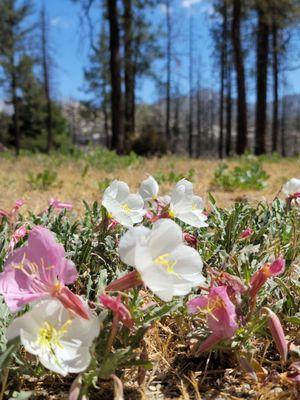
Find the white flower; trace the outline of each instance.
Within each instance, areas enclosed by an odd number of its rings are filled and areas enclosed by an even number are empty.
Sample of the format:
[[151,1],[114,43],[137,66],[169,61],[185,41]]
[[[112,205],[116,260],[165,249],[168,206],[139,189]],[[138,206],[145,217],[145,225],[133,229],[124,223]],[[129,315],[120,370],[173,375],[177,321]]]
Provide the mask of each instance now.
[[83,371],[89,366],[91,358],[89,348],[94,340],[99,334],[100,326],[98,318],[92,315],[88,321],[71,313],[57,300],[45,300],[36,304],[31,310],[20,317],[14,319],[7,329],[6,336],[7,340],[11,340],[19,336],[22,344],[26,351],[37,356],[42,364],[48,369],[58,373],[64,376],[70,373],[77,373]]
[[152,229],[144,227],[135,227],[126,232],[120,240],[119,249],[120,258],[125,263],[135,267],[140,274],[143,281],[158,297],[165,301],[170,301],[174,295],[185,295],[189,293],[192,287],[195,287],[203,283],[205,279],[202,274],[202,260],[198,252],[194,249],[184,244],[182,230],[173,220],[163,219],[154,223]]
[[105,191],[103,195],[103,199],[102,204],[106,209],[110,217],[114,219],[122,225],[132,228],[133,224],[141,222],[145,213],[144,206],[144,202],[142,198],[139,194],[131,194],[128,186],[125,182],[114,180],[111,184]]
[[282,190],[284,194],[288,197],[288,196],[292,196],[296,194],[296,193],[300,193],[300,179],[294,178],[291,179],[283,185]]
[[202,198],[193,194],[193,184],[185,179],[181,179],[176,185],[171,195],[170,204],[170,217],[177,218],[183,222],[198,228],[207,226],[206,222],[207,218],[203,213],[204,203]]
[[144,201],[148,201],[155,200],[157,197],[159,190],[159,186],[156,180],[151,176],[150,176],[142,182],[139,190],[139,194],[140,194]]

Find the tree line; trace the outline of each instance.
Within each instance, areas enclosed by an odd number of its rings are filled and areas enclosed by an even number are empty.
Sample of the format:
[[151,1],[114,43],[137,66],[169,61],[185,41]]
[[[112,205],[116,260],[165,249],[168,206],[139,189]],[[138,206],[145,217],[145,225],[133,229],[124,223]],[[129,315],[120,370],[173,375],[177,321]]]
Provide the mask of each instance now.
[[[178,63],[177,42],[184,40],[177,28],[179,24],[174,11],[179,6],[175,0],[72,0],[81,5],[81,22],[89,29],[85,38],[90,50],[88,64],[84,70],[85,89],[91,99],[86,105],[98,111],[101,121],[101,133],[105,138],[105,145],[121,154],[128,153],[132,150],[147,154],[169,152],[187,153],[191,156],[216,155],[221,157],[253,151],[257,155],[273,151],[286,155],[291,142],[297,152],[299,132],[300,108],[297,103],[292,118],[288,110],[291,100],[284,93],[286,72],[293,67],[297,60],[290,61],[292,43],[299,33],[300,7],[298,0],[206,0],[209,5],[213,4],[213,15],[210,26],[214,47],[212,54],[217,82],[213,89],[204,85],[201,67],[201,40],[195,33],[194,27],[197,23],[197,14],[190,11],[187,31],[188,94],[182,94],[175,71]],[[45,7],[41,9],[38,20],[32,19],[32,0],[0,0],[0,86],[11,109],[9,115],[2,113],[0,120],[0,142],[7,142],[15,146],[17,154],[23,142],[30,144],[30,139],[40,138],[40,148],[48,152],[66,138],[67,126],[60,107],[53,95],[54,69],[49,40],[49,24]],[[137,99],[138,85],[144,79],[152,79],[156,84],[160,99],[152,105],[144,105]],[[164,16],[160,23],[155,22],[155,13],[160,5]],[[255,86],[255,96],[250,92],[249,85]],[[158,69],[156,60],[164,67]]]

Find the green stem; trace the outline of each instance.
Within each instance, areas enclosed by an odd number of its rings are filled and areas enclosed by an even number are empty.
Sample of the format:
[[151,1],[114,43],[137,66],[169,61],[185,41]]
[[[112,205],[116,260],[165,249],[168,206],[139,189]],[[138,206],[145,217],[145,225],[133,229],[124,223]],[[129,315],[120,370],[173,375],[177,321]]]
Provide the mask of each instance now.
[[119,319],[116,313],[113,318],[112,326],[109,337],[107,343],[105,351],[105,356],[107,356],[110,352],[115,338],[118,330],[118,325]]
[[3,400],[4,395],[7,383],[9,373],[9,369],[7,368],[6,367],[3,371],[1,382],[2,385],[0,395],[0,400]]

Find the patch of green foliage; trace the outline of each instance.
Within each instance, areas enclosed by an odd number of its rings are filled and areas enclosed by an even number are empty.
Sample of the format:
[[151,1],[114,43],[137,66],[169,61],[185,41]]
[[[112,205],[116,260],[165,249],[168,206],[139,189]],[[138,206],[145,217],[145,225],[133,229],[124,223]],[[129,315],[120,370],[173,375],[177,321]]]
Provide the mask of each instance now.
[[251,157],[241,158],[241,164],[230,170],[228,164],[224,163],[220,164],[218,168],[214,171],[214,177],[212,183],[212,187],[222,190],[227,191],[234,191],[235,189],[254,190],[260,190],[266,187],[266,182],[268,178],[267,173],[263,170],[261,162],[257,158]]
[[186,174],[180,173],[178,173],[173,170],[167,173],[162,172],[158,172],[158,173],[154,175],[154,177],[157,181],[159,184],[164,183],[168,183],[172,184],[176,183],[180,180],[185,178],[193,183],[195,174],[195,170],[194,168],[190,168]]
[[56,172],[52,170],[44,169],[43,171],[36,174],[29,172],[28,175],[27,182],[33,190],[47,190],[56,186],[60,185],[60,184],[57,180],[57,174]]

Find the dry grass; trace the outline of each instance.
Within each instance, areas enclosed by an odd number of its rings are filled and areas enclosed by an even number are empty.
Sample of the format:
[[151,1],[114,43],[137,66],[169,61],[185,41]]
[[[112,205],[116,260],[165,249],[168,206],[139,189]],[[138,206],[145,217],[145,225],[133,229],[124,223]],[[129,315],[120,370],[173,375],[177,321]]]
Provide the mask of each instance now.
[[[8,208],[15,199],[22,198],[26,201],[27,207],[36,213],[47,206],[50,197],[54,197],[64,201],[71,201],[77,211],[82,210],[82,200],[85,199],[89,203],[99,199],[101,195],[97,184],[107,178],[108,180],[119,179],[126,181],[133,190],[137,190],[140,182],[149,174],[155,174],[159,172],[168,172],[173,169],[178,173],[186,174],[190,168],[194,168],[196,172],[194,177],[195,185],[195,192],[205,197],[210,185],[214,171],[220,162],[213,160],[194,160],[166,157],[159,159],[155,158],[142,161],[138,166],[121,169],[116,169],[111,172],[90,167],[86,175],[82,177],[84,165],[71,160],[65,161],[55,168],[61,185],[51,188],[47,191],[32,190],[27,181],[29,172],[37,173],[42,171],[46,168],[51,169],[50,161],[41,156],[22,157],[18,159],[0,159],[0,184],[2,189],[0,193],[0,208]],[[228,206],[238,199],[247,198],[250,202],[265,199],[269,201],[275,197],[281,186],[286,180],[294,176],[299,178],[300,168],[300,159],[286,159],[276,163],[264,163],[263,166],[269,176],[267,189],[259,191],[253,191],[237,190],[233,192],[213,191],[211,192],[217,200],[219,206]],[[161,188],[162,193],[169,191],[173,184],[163,184]],[[237,161],[228,161],[230,166],[236,165]]]

